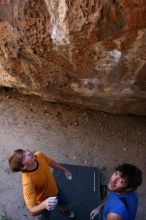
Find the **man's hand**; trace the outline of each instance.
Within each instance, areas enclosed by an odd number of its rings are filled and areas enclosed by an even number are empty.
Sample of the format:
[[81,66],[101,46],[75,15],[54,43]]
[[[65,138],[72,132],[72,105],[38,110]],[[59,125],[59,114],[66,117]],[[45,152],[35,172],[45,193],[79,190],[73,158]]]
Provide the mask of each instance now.
[[66,169],[64,172],[65,175],[68,180],[71,180],[72,178],[72,173],[70,171]]
[[98,206],[98,207],[92,210],[90,214],[90,220],[92,220],[96,217],[95,216],[99,214],[101,208]]
[[92,220],[96,217],[95,216],[99,214],[101,209],[102,209],[104,205],[104,201],[98,206],[96,207],[98,208],[93,209],[90,214],[90,220]]
[[46,209],[50,211],[54,209],[55,209],[56,206],[58,202],[57,197],[50,197],[48,198],[42,202],[42,206],[43,204],[44,209]]
[[58,202],[57,197],[50,197],[46,199],[38,205],[34,206],[31,208],[29,210],[32,216],[36,216],[42,213],[40,212],[45,209],[46,209],[50,211],[54,209]]
[[65,167],[53,160],[52,161],[52,162],[50,166],[51,167],[54,169],[64,172],[65,175],[68,180],[71,180],[72,179],[72,175],[70,171],[65,168]]

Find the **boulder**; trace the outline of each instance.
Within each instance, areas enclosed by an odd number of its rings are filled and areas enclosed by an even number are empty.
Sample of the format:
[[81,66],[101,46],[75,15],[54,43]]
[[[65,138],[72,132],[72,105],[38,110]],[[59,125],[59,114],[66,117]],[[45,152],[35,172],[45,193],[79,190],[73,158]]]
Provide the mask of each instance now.
[[86,108],[120,114],[130,114],[146,115],[146,0],[97,0],[99,1],[91,0],[30,0],[32,1],[24,0],[1,0],[0,6],[0,86],[14,88],[22,93],[39,95],[43,99],[53,102],[67,103],[73,105],[77,105]]

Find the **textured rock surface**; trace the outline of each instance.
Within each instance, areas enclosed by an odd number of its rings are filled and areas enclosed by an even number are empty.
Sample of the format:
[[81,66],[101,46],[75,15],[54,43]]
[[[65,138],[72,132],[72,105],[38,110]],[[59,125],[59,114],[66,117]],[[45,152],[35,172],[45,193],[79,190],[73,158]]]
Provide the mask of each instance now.
[[111,0],[113,1],[105,0],[76,0],[72,1],[68,0],[21,0],[0,0],[0,85],[17,89],[23,93],[35,94],[49,101],[56,101],[77,104],[86,107],[116,113],[130,113],[146,115],[146,0]]

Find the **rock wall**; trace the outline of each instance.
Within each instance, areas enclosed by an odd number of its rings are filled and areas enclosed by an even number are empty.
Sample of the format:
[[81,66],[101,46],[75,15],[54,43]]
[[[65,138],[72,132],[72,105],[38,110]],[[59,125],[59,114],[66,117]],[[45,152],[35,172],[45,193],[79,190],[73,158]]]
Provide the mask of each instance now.
[[140,0],[54,0],[22,0],[0,0],[0,86],[15,88],[23,93],[30,94],[35,94],[46,100],[56,102],[61,102],[79,105],[83,107],[95,109],[115,113],[128,113],[146,115],[146,0]]

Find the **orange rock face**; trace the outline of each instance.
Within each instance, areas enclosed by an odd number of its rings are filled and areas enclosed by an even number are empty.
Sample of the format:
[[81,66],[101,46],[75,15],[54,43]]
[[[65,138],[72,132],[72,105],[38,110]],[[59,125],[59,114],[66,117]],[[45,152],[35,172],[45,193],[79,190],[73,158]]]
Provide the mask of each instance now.
[[115,113],[128,113],[146,115],[146,0],[115,0],[111,1],[107,0],[101,0],[97,1],[91,0],[76,0],[72,1],[68,0],[22,0],[24,1],[16,0],[12,1],[6,0],[0,0],[0,85],[18,89],[21,93],[35,94],[48,101],[61,102],[72,104],[76,104],[85,107]]

